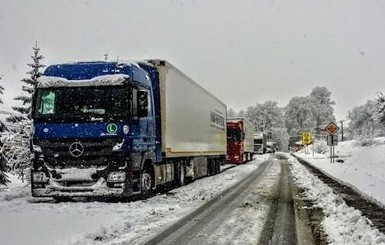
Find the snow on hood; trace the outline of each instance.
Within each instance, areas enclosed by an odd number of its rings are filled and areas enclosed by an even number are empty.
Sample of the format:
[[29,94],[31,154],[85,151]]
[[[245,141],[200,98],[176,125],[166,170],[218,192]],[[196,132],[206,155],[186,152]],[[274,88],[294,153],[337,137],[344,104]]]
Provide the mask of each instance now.
[[37,87],[39,88],[56,87],[68,87],[91,86],[103,86],[122,85],[128,78],[129,80],[129,76],[125,74],[115,74],[113,75],[106,75],[95,77],[91,79],[87,80],[69,80],[64,78],[58,77],[47,76],[43,76],[38,79],[38,83]]

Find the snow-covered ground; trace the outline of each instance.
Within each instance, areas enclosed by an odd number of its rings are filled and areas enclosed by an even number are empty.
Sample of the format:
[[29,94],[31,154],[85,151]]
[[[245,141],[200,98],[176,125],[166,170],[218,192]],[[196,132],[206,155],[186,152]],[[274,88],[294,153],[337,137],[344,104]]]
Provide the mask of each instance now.
[[15,181],[6,188],[0,187],[0,245],[37,244],[41,245],[48,244],[138,244],[142,243],[156,233],[160,231],[182,217],[188,214],[226,189],[243,179],[256,169],[262,161],[267,159],[268,155],[264,155],[247,164],[238,166],[227,170],[217,175],[200,179],[188,185],[174,190],[169,194],[158,195],[147,200],[122,203],[92,202],[75,202],[53,203],[50,199],[46,199],[42,202],[30,196],[29,187]]
[[[339,142],[335,149],[336,160],[335,163],[330,163],[329,152],[322,154],[312,154],[311,146],[309,146],[308,155],[303,151],[296,153],[296,155],[311,163],[318,168],[353,187],[368,196],[385,205],[385,138],[376,138],[373,145],[362,147],[353,140],[351,141]],[[337,162],[337,160],[343,160],[343,162]]]
[[[385,235],[381,233],[376,229],[371,226],[371,222],[358,211],[353,208],[346,205],[342,198],[333,193],[332,189],[323,183],[316,177],[312,175],[300,164],[291,156],[289,160],[292,165],[292,172],[296,183],[305,190],[306,197],[314,201],[317,206],[323,209],[325,216],[322,224],[331,244],[385,244]],[[358,190],[369,197],[385,204],[385,160],[382,155],[385,151],[385,138],[377,138],[374,145],[363,147],[357,145],[355,141],[341,142],[336,148],[336,154],[342,162],[331,163],[327,153],[323,155],[317,154],[307,154],[303,151],[296,154],[335,178],[339,179]]]
[[[215,176],[200,179],[188,185],[174,190],[167,194],[161,194],[147,200],[122,203],[92,202],[71,202],[55,203],[48,199],[37,199],[31,197],[29,187],[13,179],[11,184],[7,187],[0,187],[0,245],[35,244],[140,244],[219,194],[226,189],[243,179],[259,166],[270,155],[262,155],[250,163],[232,168]],[[369,222],[359,211],[347,206],[342,199],[334,194],[332,190],[312,175],[292,157],[287,154],[296,183],[306,190],[306,196],[324,210],[325,218],[322,224],[332,244],[385,244],[385,235],[372,227]],[[354,187],[361,192],[385,205],[385,160],[383,156],[385,149],[385,138],[378,138],[373,145],[364,147],[358,146],[354,141],[340,142],[336,149],[336,154],[341,162],[330,163],[329,154],[314,154],[301,152],[295,153],[300,157],[305,159],[332,176]]]

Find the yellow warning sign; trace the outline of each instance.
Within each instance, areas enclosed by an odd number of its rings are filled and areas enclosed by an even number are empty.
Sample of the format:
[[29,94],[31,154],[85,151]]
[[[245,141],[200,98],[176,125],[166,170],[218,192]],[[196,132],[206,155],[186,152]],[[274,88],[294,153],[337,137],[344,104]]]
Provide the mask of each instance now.
[[330,122],[326,127],[325,129],[330,135],[334,135],[339,129],[339,128],[334,122]]
[[311,144],[312,142],[312,136],[311,132],[303,132],[302,135],[302,144],[307,145]]

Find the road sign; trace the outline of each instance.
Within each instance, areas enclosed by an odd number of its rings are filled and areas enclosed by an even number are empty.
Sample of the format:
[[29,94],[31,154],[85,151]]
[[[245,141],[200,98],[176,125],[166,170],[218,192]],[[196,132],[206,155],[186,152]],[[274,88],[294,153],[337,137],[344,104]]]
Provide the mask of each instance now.
[[333,135],[337,133],[339,129],[339,128],[334,122],[330,122],[325,128],[326,131],[331,135]]
[[337,146],[338,144],[338,136],[333,135],[329,135],[328,137],[327,135],[327,145],[330,146]]
[[312,136],[311,132],[303,132],[302,135],[302,142],[304,145],[308,145],[312,143]]

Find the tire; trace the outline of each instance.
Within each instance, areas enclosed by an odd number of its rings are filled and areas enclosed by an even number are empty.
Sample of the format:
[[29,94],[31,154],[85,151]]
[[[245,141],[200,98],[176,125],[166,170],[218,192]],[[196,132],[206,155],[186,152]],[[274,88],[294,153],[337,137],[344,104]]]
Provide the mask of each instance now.
[[56,203],[65,202],[71,202],[74,200],[70,197],[62,196],[57,196],[55,197],[54,198],[54,199]]
[[178,169],[179,173],[178,174],[178,186],[184,186],[186,184],[185,175],[185,169],[184,164],[180,164],[179,168]]
[[220,165],[221,165],[219,160],[215,161],[215,174],[219,174],[220,172]]
[[211,176],[215,174],[214,172],[214,168],[215,164],[214,166],[215,163],[213,159],[209,159],[208,162],[207,176]]
[[152,195],[153,189],[153,177],[151,173],[148,169],[144,169],[140,177],[141,193],[141,197],[142,199],[146,199],[150,197]]

